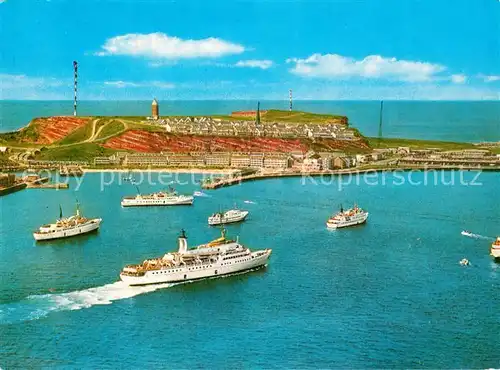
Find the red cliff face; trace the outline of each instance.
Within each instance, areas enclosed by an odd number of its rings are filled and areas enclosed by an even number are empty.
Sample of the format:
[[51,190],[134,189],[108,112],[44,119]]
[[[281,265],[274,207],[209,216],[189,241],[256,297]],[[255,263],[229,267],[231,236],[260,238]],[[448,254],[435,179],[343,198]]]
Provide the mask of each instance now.
[[[152,132],[136,130],[130,130],[120,135],[107,140],[104,147],[120,150],[130,150],[140,152],[196,152],[200,151],[211,152],[283,152],[285,153],[298,151],[303,152],[310,150],[310,146],[303,141],[296,139],[285,139],[261,137],[246,138],[234,137],[197,136],[189,135],[175,135],[162,132]],[[323,139],[317,141],[315,145],[319,145],[322,150],[337,150],[365,149],[369,147],[364,142],[329,139]]]
[[[38,118],[34,119],[30,126],[33,125],[38,136],[34,142],[40,144],[50,144],[63,138],[78,128],[83,126],[89,122],[89,118],[69,117],[57,116],[59,117]],[[23,141],[28,141],[27,139]]]
[[204,136],[176,135],[159,132],[150,132],[135,130],[131,130],[119,136],[109,139],[104,145],[104,147],[121,150],[131,150],[141,152],[158,152],[162,151],[177,152],[192,152],[201,151],[224,152],[234,151],[249,152],[268,152],[273,151],[286,152],[307,150],[307,146],[303,144],[300,140],[292,140],[273,138],[263,138],[261,137],[253,138],[222,137]]

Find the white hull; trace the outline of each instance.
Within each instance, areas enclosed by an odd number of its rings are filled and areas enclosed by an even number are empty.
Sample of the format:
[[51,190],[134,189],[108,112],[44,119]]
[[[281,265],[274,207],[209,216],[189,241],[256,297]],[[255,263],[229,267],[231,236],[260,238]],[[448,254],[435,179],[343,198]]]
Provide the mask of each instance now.
[[203,264],[184,266],[180,266],[158,270],[152,270],[148,271],[142,276],[133,276],[120,274],[120,279],[130,286],[140,285],[144,285],[196,280],[205,278],[221,276],[258,268],[266,265],[271,253],[270,249],[263,251],[259,251],[253,252],[249,255],[230,260],[223,261],[219,261],[209,264]]
[[500,247],[495,247],[497,248],[491,247],[490,254],[496,259],[500,259]]
[[51,232],[33,232],[34,239],[38,241],[65,238],[83,234],[97,230],[100,226],[102,219],[98,218],[99,219],[93,219],[82,225],[78,225],[73,227],[69,227],[62,230],[55,231]]
[[230,217],[215,217],[213,216],[208,218],[208,223],[210,226],[214,226],[228,224],[240,222],[245,220],[249,213],[248,211],[242,211],[239,215]]
[[122,199],[121,204],[123,207],[146,206],[164,206],[187,205],[192,205],[195,197],[189,196],[178,196],[180,197],[161,199],[146,199],[136,198],[130,199],[126,198]]
[[327,228],[331,229],[335,229],[348,227],[357,225],[365,223],[368,217],[368,213],[367,212],[357,217],[352,217],[349,221],[345,220],[346,221],[332,222],[330,219],[326,224]]

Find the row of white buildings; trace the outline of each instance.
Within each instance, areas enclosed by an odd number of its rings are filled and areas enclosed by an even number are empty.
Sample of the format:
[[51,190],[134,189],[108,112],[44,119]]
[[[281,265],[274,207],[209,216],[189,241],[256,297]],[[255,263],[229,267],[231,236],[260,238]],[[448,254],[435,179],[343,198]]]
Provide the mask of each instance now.
[[155,123],[164,126],[167,132],[172,133],[213,136],[255,137],[257,136],[281,138],[332,138],[340,140],[354,140],[358,139],[355,130],[351,129],[341,121],[329,123],[302,123],[264,122],[258,123],[252,120],[225,120],[209,117],[181,117],[179,118],[166,118],[155,121]]
[[108,157],[98,157],[94,158],[94,166],[119,166],[135,168],[138,167],[163,167],[200,168],[204,167],[213,168],[235,168],[276,169],[299,168],[310,170],[317,170],[343,168],[351,167],[357,164],[355,157],[348,156],[343,153],[336,153],[304,154],[299,152],[295,153],[280,153],[276,152],[268,153],[203,153],[199,152],[187,153],[172,153],[162,152],[160,153],[118,153]]

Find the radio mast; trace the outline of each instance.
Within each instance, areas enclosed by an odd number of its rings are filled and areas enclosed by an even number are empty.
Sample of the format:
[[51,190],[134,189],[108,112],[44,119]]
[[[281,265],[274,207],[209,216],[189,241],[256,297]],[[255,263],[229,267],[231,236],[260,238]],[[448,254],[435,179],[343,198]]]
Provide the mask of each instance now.
[[76,116],[77,116],[77,85],[78,69],[78,65],[77,61],[73,61],[74,75],[74,108],[73,115]]

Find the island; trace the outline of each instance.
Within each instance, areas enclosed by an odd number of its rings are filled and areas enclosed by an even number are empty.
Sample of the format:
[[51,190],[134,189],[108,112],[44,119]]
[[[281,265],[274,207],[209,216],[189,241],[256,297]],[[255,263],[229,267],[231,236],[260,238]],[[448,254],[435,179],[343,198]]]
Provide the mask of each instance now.
[[17,131],[0,134],[0,168],[2,172],[26,169],[51,169],[74,168],[86,171],[113,170],[153,170],[215,172],[219,171],[230,175],[203,185],[210,189],[248,179],[328,173],[350,173],[358,171],[426,168],[439,169],[467,169],[500,170],[500,143],[467,143],[367,137],[349,125],[348,116],[277,110],[233,112],[228,115],[186,116],[160,116],[153,106],[152,117],[136,116],[94,116],[82,117],[64,116],[35,118],[25,127]]

